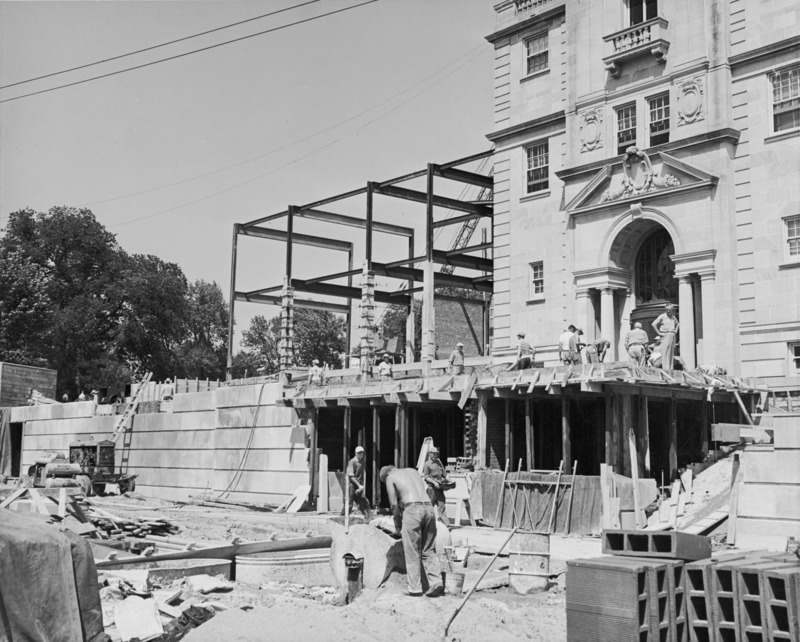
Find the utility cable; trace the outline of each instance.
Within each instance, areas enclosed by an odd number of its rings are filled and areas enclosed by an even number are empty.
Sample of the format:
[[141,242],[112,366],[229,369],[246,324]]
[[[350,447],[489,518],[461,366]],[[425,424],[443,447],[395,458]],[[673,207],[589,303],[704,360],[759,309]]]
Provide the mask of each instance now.
[[[81,207],[91,206],[128,198],[173,187],[211,176],[261,159],[273,154],[279,152],[328,132],[356,119],[376,109],[433,78],[449,67],[468,57],[472,60],[477,49],[484,49],[482,44],[440,68],[436,71],[424,78],[381,101],[341,121],[295,141],[242,161],[195,176],[171,183],[115,197],[83,203]],[[440,79],[445,80],[450,74]]]
[[0,100],[0,104],[57,90],[78,85],[97,80],[148,67],[165,62],[181,58],[227,45],[295,26],[371,4],[379,0],[366,0],[365,2],[308,18],[237,38],[169,57],[104,74],[42,90],[25,94],[11,98]]
[[4,89],[24,84],[75,71],[146,52],[223,30],[258,20],[318,2],[321,0],[309,0],[309,1],[265,14],[226,25],[145,48],[93,62],[24,80],[1,86],[0,89]]

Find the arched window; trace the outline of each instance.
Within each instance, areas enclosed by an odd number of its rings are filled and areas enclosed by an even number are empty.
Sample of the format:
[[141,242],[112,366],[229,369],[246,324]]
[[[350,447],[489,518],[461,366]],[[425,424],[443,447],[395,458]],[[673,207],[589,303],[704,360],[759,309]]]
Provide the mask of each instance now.
[[636,286],[636,301],[638,305],[654,301],[668,301],[677,302],[677,294],[678,284],[674,274],[674,265],[669,257],[675,252],[673,243],[669,234],[665,229],[661,228],[650,234],[645,240],[638,251],[635,264]]

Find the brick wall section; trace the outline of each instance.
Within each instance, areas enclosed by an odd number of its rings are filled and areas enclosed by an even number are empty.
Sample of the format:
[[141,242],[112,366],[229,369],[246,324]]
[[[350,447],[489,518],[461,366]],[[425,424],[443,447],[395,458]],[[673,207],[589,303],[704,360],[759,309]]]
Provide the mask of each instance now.
[[481,300],[469,301],[457,301],[445,298],[436,298],[435,303],[435,315],[437,354],[437,358],[447,358],[459,341],[464,343],[464,352],[466,356],[483,356],[483,347],[482,342],[484,334],[484,307],[485,303]]
[[57,374],[55,370],[2,362],[0,362],[0,407],[9,407],[27,405],[27,388],[35,389],[47,398],[54,399],[56,394],[56,384]]

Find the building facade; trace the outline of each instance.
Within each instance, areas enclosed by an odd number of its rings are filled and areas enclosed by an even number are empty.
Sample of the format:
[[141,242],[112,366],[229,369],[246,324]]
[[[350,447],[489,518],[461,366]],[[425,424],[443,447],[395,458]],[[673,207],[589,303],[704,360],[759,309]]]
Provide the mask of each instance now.
[[494,294],[494,355],[512,352],[517,331],[525,331],[547,364],[556,362],[556,339],[569,323],[582,328],[588,340],[607,338],[611,343],[611,359],[625,359],[624,337],[634,321],[642,321],[646,330],[668,302],[678,306],[680,354],[687,365],[718,364],[734,375],[758,377],[772,386],[800,386],[800,5],[793,1],[691,0],[507,0],[496,5],[497,24],[489,39],[495,49],[495,125],[488,138],[495,143]]

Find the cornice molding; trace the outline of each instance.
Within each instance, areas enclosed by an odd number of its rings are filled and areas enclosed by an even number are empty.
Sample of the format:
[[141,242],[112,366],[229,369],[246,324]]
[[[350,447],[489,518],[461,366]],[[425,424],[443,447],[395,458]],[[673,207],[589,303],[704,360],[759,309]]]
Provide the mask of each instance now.
[[[698,146],[718,140],[729,141],[734,144],[738,143],[741,131],[730,128],[725,128],[656,146],[645,150],[652,156],[660,155],[661,152],[672,152]],[[598,171],[607,165],[621,162],[623,155],[617,155],[610,158],[603,159],[582,165],[578,165],[554,172],[563,182],[587,173]]]
[[515,35],[532,27],[541,22],[549,20],[564,14],[566,10],[566,2],[561,2],[559,5],[525,19],[517,23],[504,28],[489,35],[485,36],[486,40],[493,44],[502,39]]
[[733,72],[737,67],[759,60],[763,58],[776,55],[795,48],[800,48],[800,35],[745,52],[731,56],[728,60]]
[[565,124],[565,113],[563,110],[538,118],[534,119],[494,132],[487,134],[486,138],[492,142],[496,143],[505,139],[543,127],[555,124]]

